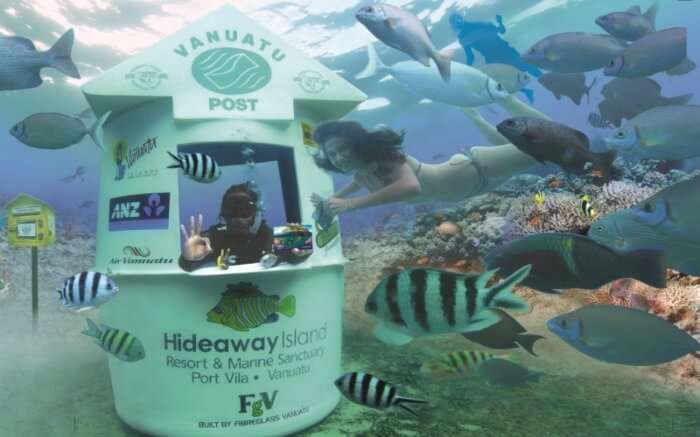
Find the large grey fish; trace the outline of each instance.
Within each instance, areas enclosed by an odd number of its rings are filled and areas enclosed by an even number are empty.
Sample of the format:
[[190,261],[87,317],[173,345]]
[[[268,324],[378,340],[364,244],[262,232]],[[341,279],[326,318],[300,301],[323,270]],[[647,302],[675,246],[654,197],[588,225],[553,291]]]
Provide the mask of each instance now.
[[547,89],[554,94],[558,101],[562,95],[569,97],[576,105],[580,105],[583,95],[587,96],[588,101],[590,101],[589,93],[591,89],[595,84],[597,79],[595,78],[592,80],[590,85],[586,86],[586,77],[584,73],[562,73],[551,72],[543,74],[537,80]]
[[613,131],[609,136],[604,139],[607,146],[622,152],[631,153],[641,158],[663,160],[681,160],[700,156],[700,105],[670,105],[650,109],[625,122],[623,126]]
[[356,18],[377,38],[389,46],[405,53],[424,65],[430,68],[430,59],[434,60],[442,78],[447,83],[450,79],[450,51],[438,52],[431,40],[429,32],[416,16],[398,7],[388,4],[380,3],[360,8],[356,14]]
[[26,38],[17,36],[5,37],[0,37],[0,90],[15,90],[33,88],[42,84],[42,79],[40,75],[40,70],[45,67],[52,67],[71,77],[80,78],[78,70],[70,57],[74,38],[73,29],[69,29],[47,52],[38,52],[32,41]]
[[632,43],[625,48],[623,52],[615,56],[604,69],[604,74],[608,76],[625,77],[641,77],[648,76],[671,69],[677,68],[685,62],[689,62],[687,58],[687,30],[683,27],[674,27],[650,34]]
[[537,382],[542,375],[541,372],[532,371],[511,361],[499,358],[494,358],[484,361],[478,368],[478,372],[488,383],[510,388],[526,386],[528,382]]
[[590,238],[613,249],[626,251],[650,248],[657,248],[665,252],[667,267],[692,275],[700,276],[700,195],[700,175],[691,179],[671,185],[633,207],[608,214],[596,220],[592,225],[588,234]]
[[503,85],[508,93],[513,94],[520,91],[527,97],[531,104],[534,99],[533,90],[524,88],[531,82],[531,77],[527,72],[519,70],[511,65],[507,64],[492,63],[479,66],[478,69],[497,82]]
[[365,311],[378,320],[374,333],[377,338],[388,344],[401,345],[410,342],[413,337],[445,333],[457,333],[478,331],[499,322],[499,316],[490,309],[501,308],[519,311],[527,311],[527,302],[512,293],[512,289],[528,275],[531,266],[524,265],[501,282],[486,288],[487,282],[492,278],[496,270],[486,272],[479,274],[460,274],[445,270],[413,268],[389,275],[383,278],[368,297],[365,306]]
[[600,114],[604,120],[608,121],[618,127],[621,125],[623,118],[628,120],[645,111],[655,107],[670,105],[686,105],[692,98],[694,94],[688,94],[672,97],[665,97],[661,95],[661,87],[654,79],[646,78],[614,78],[602,87],[601,93],[605,99],[598,106]]
[[580,174],[585,172],[587,163],[592,163],[594,169],[601,170],[605,179],[609,178],[612,172],[612,164],[616,155],[616,151],[610,151],[598,153],[591,152],[588,137],[580,131],[556,122],[533,117],[514,117],[505,120],[497,125],[498,132],[512,142],[517,148],[531,156],[541,163],[548,161],[553,162],[569,172]]
[[522,57],[525,62],[535,65],[543,69],[563,73],[576,73],[597,70],[606,66],[625,49],[626,43],[618,39],[608,35],[577,32],[566,32],[548,36],[534,44]]
[[531,273],[522,283],[524,285],[545,293],[557,293],[561,290],[575,288],[593,290],[620,278],[633,278],[657,288],[666,287],[666,262],[661,250],[647,249],[618,251],[578,234],[568,233],[539,233],[520,238],[509,243],[492,249],[484,258],[485,265],[490,269],[497,269],[504,274],[508,274],[527,264],[531,265]]
[[551,319],[547,323],[548,329],[580,352],[601,361],[625,365],[644,366],[658,365],[673,361],[688,354],[700,351],[700,343],[687,333],[670,322],[655,315],[636,309],[604,304],[591,304]]
[[103,149],[102,141],[103,133],[102,128],[107,119],[111,114],[111,110],[104,114],[88,129],[82,119],[59,113],[36,113],[15,124],[10,130],[10,134],[23,143],[32,147],[44,149],[61,149],[80,142],[87,133],[99,148]]
[[499,309],[493,309],[492,311],[499,315],[499,322],[485,329],[474,332],[463,333],[462,335],[469,340],[490,348],[497,349],[511,349],[520,346],[526,350],[531,354],[536,356],[533,350],[534,344],[537,340],[544,338],[543,336],[534,334],[528,334],[525,328],[511,316],[504,311]]
[[635,41],[643,37],[648,34],[655,32],[656,28],[655,22],[658,9],[658,2],[655,2],[643,15],[638,5],[632,7],[625,11],[608,13],[597,18],[595,22],[611,35],[620,39],[628,41]]

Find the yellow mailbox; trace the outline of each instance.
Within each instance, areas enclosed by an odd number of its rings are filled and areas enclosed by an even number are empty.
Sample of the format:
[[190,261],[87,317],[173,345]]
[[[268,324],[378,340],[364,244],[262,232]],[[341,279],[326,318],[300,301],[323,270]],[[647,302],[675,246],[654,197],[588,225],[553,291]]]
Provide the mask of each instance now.
[[10,246],[21,247],[44,247],[55,243],[55,212],[49,205],[42,201],[26,194],[20,194],[7,203],[7,222],[8,242]]

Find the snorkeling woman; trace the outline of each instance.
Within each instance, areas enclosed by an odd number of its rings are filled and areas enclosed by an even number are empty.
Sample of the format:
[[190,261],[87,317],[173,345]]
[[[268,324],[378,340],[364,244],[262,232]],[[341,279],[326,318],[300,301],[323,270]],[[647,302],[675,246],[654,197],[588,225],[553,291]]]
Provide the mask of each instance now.
[[[355,121],[332,121],[321,124],[314,130],[314,141],[320,145],[320,151],[315,157],[316,165],[326,170],[353,176],[353,181],[328,198],[325,207],[334,215],[348,211],[383,204],[401,201],[413,203],[446,201],[455,202],[490,191],[512,176],[537,164],[535,160],[519,150],[499,134],[494,127],[481,117],[477,110],[464,108],[465,112],[492,144],[501,144],[487,147],[473,147],[467,152],[455,154],[448,161],[438,164],[423,163],[404,153],[402,144],[404,135],[385,128],[369,131]],[[546,117],[532,108],[508,107],[509,112]],[[317,207],[325,200],[315,192],[311,197],[312,203]],[[369,192],[361,196],[347,197],[363,188]]]

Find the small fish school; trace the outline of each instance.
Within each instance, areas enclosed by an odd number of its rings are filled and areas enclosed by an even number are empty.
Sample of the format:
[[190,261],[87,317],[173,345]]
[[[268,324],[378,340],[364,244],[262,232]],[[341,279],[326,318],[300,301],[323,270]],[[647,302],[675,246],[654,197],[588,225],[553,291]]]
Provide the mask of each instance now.
[[[250,381],[240,395],[261,397],[271,415],[305,407],[306,413],[248,426],[251,433],[282,434],[305,428],[329,414],[341,399],[333,383],[340,373],[344,262],[337,219],[325,217],[321,224],[310,200],[313,192],[325,197],[333,194],[333,178],[313,163],[318,148],[309,134],[319,122],[341,117],[367,98],[364,93],[232,7],[225,6],[84,84],[82,91],[97,117],[112,112],[105,126],[98,211],[96,271],[107,272],[119,285],[119,297],[102,308],[100,320],[107,328],[88,327],[94,337],[102,328],[125,333],[139,340],[146,358],[109,366],[118,414],[129,425],[141,431],[163,435],[210,435],[210,431],[196,427],[202,417],[249,419],[227,381]],[[220,354],[206,350],[172,352],[163,348],[163,336],[174,332],[184,337],[221,338],[252,347],[238,352],[236,358],[255,360],[269,357],[256,345],[279,344],[281,355],[307,357],[295,365],[309,370],[303,373],[279,364],[276,356],[265,369],[231,369],[215,367]],[[195,360],[209,364],[196,377],[184,369],[167,368],[168,359]],[[321,329],[328,334],[307,343],[284,341],[285,332],[314,332]],[[142,393],[137,403],[129,395],[131,384],[139,384]],[[100,344],[108,352],[120,345]]]

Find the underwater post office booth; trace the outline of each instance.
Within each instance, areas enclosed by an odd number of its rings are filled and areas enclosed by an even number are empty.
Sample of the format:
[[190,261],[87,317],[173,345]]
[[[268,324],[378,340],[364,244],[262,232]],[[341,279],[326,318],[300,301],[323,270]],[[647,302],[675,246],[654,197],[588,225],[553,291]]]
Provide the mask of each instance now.
[[[364,94],[334,73],[288,44],[229,5],[224,7],[118,65],[83,86],[85,96],[97,116],[112,111],[104,129],[104,144],[98,206],[96,271],[109,272],[121,291],[100,309],[100,323],[128,331],[144,345],[145,358],[128,363],[107,354],[116,410],[125,423],[148,434],[174,436],[252,436],[289,434],[319,422],[334,409],[341,397],[333,383],[340,374],[344,260],[338,235],[319,235],[310,198],[314,191],[326,197],[334,192],[332,178],[314,164],[309,137],[310,127],[322,121],[339,118],[367,98]],[[223,188],[246,181],[226,179],[230,168],[241,166],[243,149],[252,148],[254,162],[276,163],[284,219],[269,226],[298,222],[312,227],[314,252],[300,264],[283,263],[267,269],[259,263],[234,264],[224,270],[212,265],[187,273],[177,264],[182,248],[180,223],[189,228],[188,217],[200,211],[183,211],[183,170],[166,168],[175,161],[168,153],[205,153],[219,162],[226,185],[211,184],[211,201],[219,207]],[[233,312],[238,323],[213,323],[209,315],[218,306]],[[252,323],[260,314],[247,313],[253,307],[268,316],[264,323]],[[215,223],[216,217],[204,216],[204,229]]]

